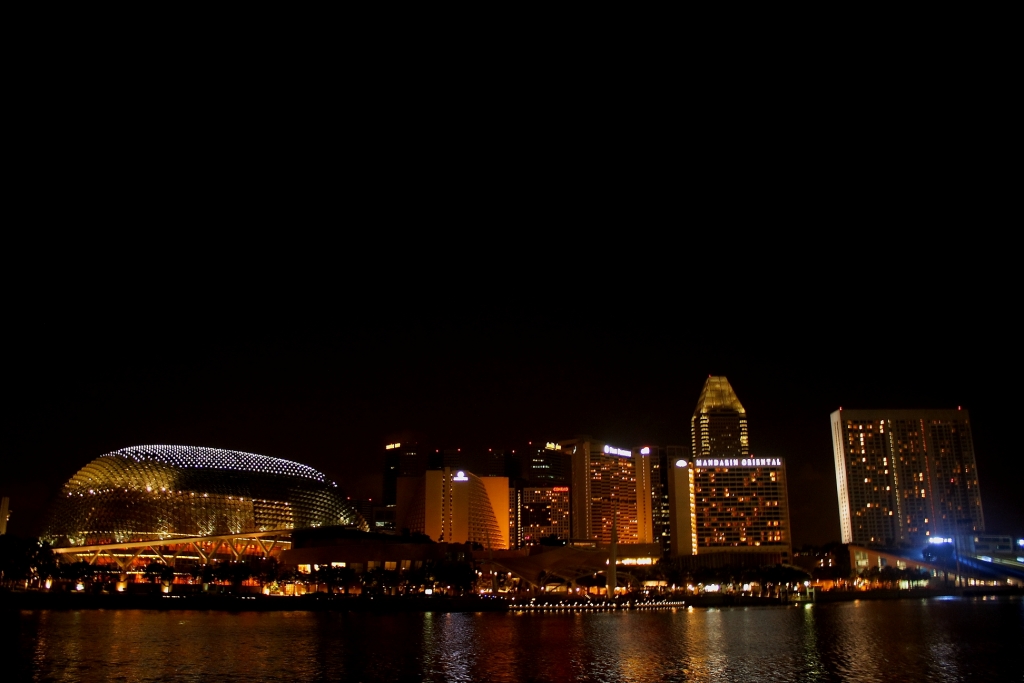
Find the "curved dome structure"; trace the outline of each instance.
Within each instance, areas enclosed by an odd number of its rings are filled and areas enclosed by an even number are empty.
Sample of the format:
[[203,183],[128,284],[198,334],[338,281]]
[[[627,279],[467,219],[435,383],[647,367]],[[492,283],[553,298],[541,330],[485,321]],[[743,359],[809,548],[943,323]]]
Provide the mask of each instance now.
[[53,506],[43,539],[58,547],[209,536],[310,527],[341,525],[367,530],[366,520],[339,495],[336,484],[327,481],[322,473],[301,463],[249,453],[201,447],[156,445],[130,447],[102,455],[85,466],[66,483]]

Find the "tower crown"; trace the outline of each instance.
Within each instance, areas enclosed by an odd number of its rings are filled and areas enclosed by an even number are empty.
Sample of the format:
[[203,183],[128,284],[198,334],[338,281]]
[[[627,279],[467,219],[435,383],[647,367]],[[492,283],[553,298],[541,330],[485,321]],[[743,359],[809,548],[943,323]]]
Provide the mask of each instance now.
[[709,376],[700,395],[694,416],[720,411],[734,411],[745,416],[745,410],[725,376]]

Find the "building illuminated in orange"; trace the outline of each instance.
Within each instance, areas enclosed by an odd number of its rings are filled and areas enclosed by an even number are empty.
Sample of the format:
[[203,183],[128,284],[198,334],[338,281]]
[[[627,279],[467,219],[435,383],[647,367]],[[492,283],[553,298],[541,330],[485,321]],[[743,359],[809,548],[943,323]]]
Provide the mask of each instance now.
[[559,446],[569,457],[571,465],[571,533],[574,540],[595,541],[600,544],[611,544],[613,537],[612,528],[614,519],[617,542],[625,544],[649,544],[655,542],[652,525],[652,506],[650,457],[636,449],[626,449],[584,436],[560,442]]
[[476,543],[485,548],[494,549],[509,549],[509,485],[507,477],[479,477],[467,471],[444,468],[437,470],[427,470],[421,477],[398,477],[397,484],[396,522],[397,528],[425,534],[434,541],[450,543]]
[[692,457],[683,457],[683,448],[675,447],[667,465],[670,505],[671,552],[674,557],[724,552],[772,554],[787,562],[792,555],[792,547],[785,464],[782,458],[750,455],[746,413],[726,377],[708,377],[691,421]]

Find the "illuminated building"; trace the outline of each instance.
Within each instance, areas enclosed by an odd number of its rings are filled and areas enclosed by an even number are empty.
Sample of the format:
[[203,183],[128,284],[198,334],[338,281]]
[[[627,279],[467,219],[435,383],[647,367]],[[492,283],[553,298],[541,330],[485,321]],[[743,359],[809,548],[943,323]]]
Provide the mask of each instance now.
[[831,420],[842,542],[863,545],[923,545],[932,537],[953,537],[985,530],[969,416],[967,410],[839,410],[831,413]]
[[570,491],[568,486],[551,486],[549,487],[524,487],[516,492],[518,498],[516,531],[517,539],[516,547],[520,547],[539,544],[541,538],[554,537],[561,540],[568,540],[570,536]]
[[650,459],[648,455],[591,439],[586,435],[564,441],[557,445],[569,458],[571,465],[571,532],[573,540],[610,544],[612,540],[612,523],[616,520],[616,535],[619,544],[653,543]]
[[725,376],[710,376],[706,382],[699,398],[697,407],[691,419],[692,454],[694,458],[704,459],[725,458],[746,458],[749,454],[748,434],[746,412]]
[[667,460],[670,507],[671,554],[675,557],[719,553],[770,555],[788,562],[792,551],[785,464],[783,458],[763,458],[750,455],[746,412],[725,377],[708,377],[691,420],[692,457],[687,457],[685,448],[672,447]]
[[400,477],[397,482],[396,527],[416,533],[424,533],[434,541],[450,543],[479,543],[483,548],[498,549],[509,549],[509,486],[507,477],[479,477],[467,471],[444,468],[439,470],[428,470],[420,477]]
[[556,443],[546,441],[543,447],[531,447],[528,451],[523,474],[525,478],[539,486],[545,483],[556,483],[560,484],[568,482],[569,464],[566,456]]
[[335,483],[327,481],[323,474],[311,467],[283,459],[235,451],[187,446],[136,446],[108,453],[87,464],[66,483],[53,506],[42,538],[59,547],[136,542],[249,533],[322,526],[346,526],[366,531],[366,521],[340,496]]

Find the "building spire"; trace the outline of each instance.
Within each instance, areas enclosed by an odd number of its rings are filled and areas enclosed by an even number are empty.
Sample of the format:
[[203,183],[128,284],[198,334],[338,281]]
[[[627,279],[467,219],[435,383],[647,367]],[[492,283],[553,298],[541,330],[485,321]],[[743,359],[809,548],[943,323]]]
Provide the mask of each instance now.
[[695,416],[723,410],[736,412],[741,415],[745,415],[745,410],[725,376],[709,376],[703,388],[694,414]]

